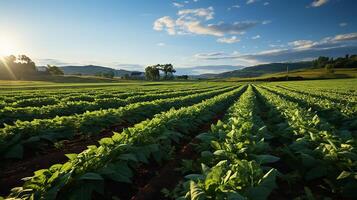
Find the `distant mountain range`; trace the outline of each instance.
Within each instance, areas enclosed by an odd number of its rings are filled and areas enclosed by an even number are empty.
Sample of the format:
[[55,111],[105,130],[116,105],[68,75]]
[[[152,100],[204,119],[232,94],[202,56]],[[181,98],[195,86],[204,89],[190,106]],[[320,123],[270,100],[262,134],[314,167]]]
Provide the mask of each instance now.
[[223,65],[222,65],[211,65],[207,66],[200,66],[180,68],[176,69],[178,75],[187,75],[198,76],[196,75],[205,76],[210,76],[210,74],[216,74],[225,72],[230,71],[238,70],[244,68],[244,66]]
[[226,71],[228,72],[216,73],[210,73],[197,75],[193,75],[192,77],[199,78],[226,78],[235,77],[242,78],[257,77],[266,74],[276,73],[281,72],[285,72],[288,68],[290,71],[294,70],[306,68],[310,68],[312,66],[312,62],[310,61],[306,61],[306,62],[284,63],[274,63],[264,64],[248,67],[243,67],[239,66],[240,68],[241,69]]
[[242,78],[257,77],[266,74],[276,73],[280,72],[284,72],[288,70],[292,71],[293,70],[301,69],[306,68],[310,68],[312,65],[312,61],[306,61],[304,62],[284,63],[274,63],[264,64],[248,67],[243,68],[243,69],[226,72],[218,74],[215,75],[214,78],[222,78],[237,77]]
[[123,76],[126,74],[130,75],[133,71],[124,70],[120,69],[115,69],[108,67],[98,66],[92,65],[88,65],[86,66],[62,66],[60,67],[63,71],[65,75],[72,75],[76,74],[87,75],[91,76],[96,75],[102,73],[107,73],[111,71],[115,72],[114,73],[114,76],[118,77]]
[[[176,68],[177,72],[176,75],[183,75],[187,74],[195,78],[225,78],[236,77],[240,78],[257,77],[266,74],[276,73],[281,72],[285,72],[288,68],[290,71],[299,69],[308,68],[312,66],[312,61],[307,61],[305,62],[283,63],[277,63],[263,64],[249,67],[226,65],[198,66],[185,68]],[[133,72],[139,72],[119,69],[115,69],[108,67],[99,66],[91,65],[86,66],[64,66],[60,67],[64,72],[67,75],[81,74],[82,75],[95,75],[101,73],[107,73],[113,71],[116,77],[124,76],[126,74],[130,75]]]
[[[95,75],[101,73],[107,73],[111,71],[113,71],[115,75],[115,76],[119,77],[120,76],[124,76],[125,74],[129,74],[129,75],[133,72],[139,72],[137,71],[132,71],[120,69],[115,69],[108,67],[99,66],[91,65],[87,65],[85,66],[60,66],[60,67],[66,75],[72,75],[76,74],[87,75]],[[184,68],[178,68],[177,71],[176,75],[190,75],[203,77],[210,78],[211,74],[215,77],[217,72],[220,73],[244,68],[243,66],[221,65],[214,65],[210,66],[200,66]],[[41,69],[44,67],[39,67],[37,68]]]

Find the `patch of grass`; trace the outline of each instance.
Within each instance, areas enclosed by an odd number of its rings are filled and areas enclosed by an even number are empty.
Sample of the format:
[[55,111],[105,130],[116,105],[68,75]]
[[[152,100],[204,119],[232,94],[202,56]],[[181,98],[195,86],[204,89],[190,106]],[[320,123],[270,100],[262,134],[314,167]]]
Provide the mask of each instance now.
[[335,69],[333,73],[328,72],[328,71],[323,68],[321,69],[305,69],[290,71],[289,74],[285,72],[276,73],[270,74],[266,74],[258,77],[246,78],[228,78],[223,80],[228,81],[264,81],[272,79],[283,79],[288,75],[289,75],[290,79],[302,79],[306,80],[323,79],[330,79],[357,78],[357,68],[345,68]]

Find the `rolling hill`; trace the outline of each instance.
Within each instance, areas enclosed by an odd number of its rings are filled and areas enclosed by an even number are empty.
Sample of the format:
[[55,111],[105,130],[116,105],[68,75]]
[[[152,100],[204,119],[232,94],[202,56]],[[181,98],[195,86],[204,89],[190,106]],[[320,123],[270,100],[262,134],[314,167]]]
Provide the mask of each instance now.
[[[178,68],[176,75],[187,74],[194,78],[201,78],[205,79],[216,78],[230,78],[234,77],[241,78],[249,78],[263,76],[263,75],[277,73],[282,72],[286,72],[288,66],[290,72],[291,71],[300,69],[311,68],[311,61],[306,62],[284,63],[275,63],[263,64],[249,67],[237,66],[226,65],[214,66],[201,66],[186,68]],[[124,70],[120,69],[115,69],[108,67],[99,66],[93,65],[88,65],[84,66],[62,66],[60,67],[66,75],[77,75],[79,74],[87,76],[93,76],[102,73],[107,73],[113,71],[116,77],[120,77],[126,74],[130,75],[133,71]],[[214,71],[223,73],[213,73]]]
[[126,75],[124,74],[128,74],[130,75],[132,71],[125,70],[119,69],[119,70],[107,67],[91,65],[86,65],[88,66],[62,66],[60,67],[63,71],[65,75],[76,75],[78,74],[91,76],[102,73],[107,73],[111,71],[113,71],[115,76],[118,77]]
[[177,71],[176,75],[185,75],[196,76],[200,76],[200,78],[204,78],[201,76],[210,77],[215,74],[231,71],[238,70],[244,68],[244,66],[226,65],[206,65],[208,66],[203,66],[185,67],[181,67],[176,69]]
[[275,63],[263,64],[250,67],[246,67],[242,69],[226,72],[218,74],[213,77],[218,78],[228,78],[233,77],[244,78],[257,77],[261,76],[265,74],[268,74],[282,72],[286,72],[288,67],[289,71],[307,68],[310,68],[312,63],[311,61],[307,61],[308,62],[283,63]]

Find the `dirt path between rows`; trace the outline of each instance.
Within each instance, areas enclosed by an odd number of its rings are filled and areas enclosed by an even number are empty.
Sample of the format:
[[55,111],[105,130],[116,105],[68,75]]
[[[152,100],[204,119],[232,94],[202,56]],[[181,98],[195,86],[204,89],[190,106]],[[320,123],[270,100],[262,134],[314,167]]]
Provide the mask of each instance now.
[[159,164],[153,160],[149,160],[149,164],[142,164],[135,169],[134,176],[132,180],[132,184],[120,183],[108,180],[106,180],[104,187],[106,191],[104,196],[97,194],[93,195],[93,199],[112,199],[113,196],[123,200],[127,199],[136,200],[153,199],[157,200],[166,199],[161,192],[162,188],[173,189],[183,178],[181,172],[175,169],[181,167],[182,159],[188,159],[195,160],[199,155],[194,148],[194,144],[200,142],[194,137],[200,133],[210,130],[211,125],[223,118],[225,112],[223,111],[215,115],[212,120],[200,126],[196,129],[191,131],[191,136],[183,140],[178,144],[175,145],[176,151],[173,159],[167,161],[163,164]]
[[28,152],[24,155],[24,159],[20,160],[14,160],[10,161],[4,166],[0,169],[0,196],[5,196],[9,193],[12,188],[19,186],[23,184],[22,178],[32,176],[34,172],[40,169],[48,168],[54,164],[61,163],[65,163],[68,159],[64,154],[75,153],[79,153],[86,149],[90,145],[99,145],[99,140],[105,137],[111,137],[113,134],[113,132],[121,132],[123,129],[131,126],[132,125],[127,123],[122,125],[113,126],[108,129],[101,131],[100,134],[95,135],[88,137],[78,136],[71,140],[64,141],[61,148],[56,148],[52,146],[54,145],[49,146],[42,151],[35,155]]

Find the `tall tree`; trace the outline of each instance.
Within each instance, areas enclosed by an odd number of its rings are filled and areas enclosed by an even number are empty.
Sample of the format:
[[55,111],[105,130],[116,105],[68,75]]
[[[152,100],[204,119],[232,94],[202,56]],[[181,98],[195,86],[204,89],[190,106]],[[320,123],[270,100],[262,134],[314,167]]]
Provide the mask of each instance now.
[[161,68],[164,73],[164,77],[165,79],[169,79],[168,74],[170,74],[171,76],[169,77],[171,77],[173,76],[171,75],[177,71],[174,69],[172,64],[163,64],[165,65],[161,65]]
[[37,72],[35,63],[27,56],[25,55],[20,55],[17,57],[13,56],[15,55],[9,55],[11,56],[4,57],[0,65],[1,70],[0,71],[4,71],[8,72],[4,75],[6,76],[10,79],[25,79],[34,75],[36,75]]
[[47,65],[47,71],[52,75],[64,75],[64,73],[61,69],[56,66]]
[[329,63],[330,60],[329,57],[319,56],[321,57],[317,57],[319,58],[313,61],[313,67],[317,68],[321,68],[325,67],[325,65]]
[[161,65],[152,65],[154,66],[149,66],[145,68],[145,75],[148,80],[159,80],[160,78],[159,67],[157,67]]

